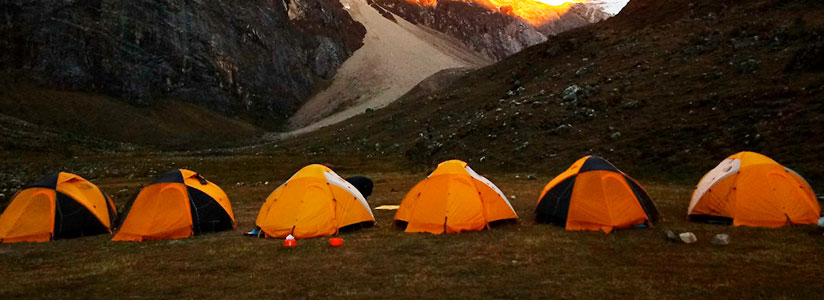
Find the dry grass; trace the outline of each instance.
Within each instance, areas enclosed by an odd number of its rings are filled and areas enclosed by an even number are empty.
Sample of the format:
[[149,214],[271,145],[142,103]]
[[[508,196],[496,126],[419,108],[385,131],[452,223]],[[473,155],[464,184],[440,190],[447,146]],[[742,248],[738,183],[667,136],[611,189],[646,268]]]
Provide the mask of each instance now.
[[[654,229],[621,230],[609,235],[592,232],[568,232],[554,226],[534,224],[532,214],[538,194],[550,175],[540,175],[538,180],[515,179],[515,174],[499,173],[488,176],[508,194],[516,197],[512,202],[522,220],[516,225],[506,225],[489,231],[450,235],[406,234],[391,226],[393,212],[375,211],[378,227],[344,235],[344,247],[331,249],[324,238],[299,241],[297,249],[282,248],[279,240],[241,237],[241,231],[251,228],[259,205],[274,187],[309,161],[330,163],[342,176],[364,173],[376,180],[375,194],[369,199],[372,206],[398,203],[409,188],[426,175],[422,172],[408,172],[388,162],[369,163],[350,157],[323,159],[311,157],[258,154],[223,156],[132,155],[79,158],[73,169],[104,160],[103,168],[134,168],[127,175],[94,175],[95,181],[113,195],[125,186],[133,188],[148,181],[151,170],[183,165],[195,169],[222,186],[232,199],[240,227],[236,231],[205,235],[186,240],[135,243],[111,242],[106,235],[40,244],[0,245],[0,298],[258,298],[280,296],[291,298],[541,298],[819,298],[824,289],[821,284],[824,238],[811,227],[776,229],[736,228],[684,222],[682,218],[689,199],[690,187],[645,181],[665,220]],[[687,245],[665,242],[661,229],[691,230],[700,238],[697,244]],[[731,234],[732,245],[719,248],[708,243],[713,234],[723,232]],[[116,200],[121,206],[129,195],[120,195]]]

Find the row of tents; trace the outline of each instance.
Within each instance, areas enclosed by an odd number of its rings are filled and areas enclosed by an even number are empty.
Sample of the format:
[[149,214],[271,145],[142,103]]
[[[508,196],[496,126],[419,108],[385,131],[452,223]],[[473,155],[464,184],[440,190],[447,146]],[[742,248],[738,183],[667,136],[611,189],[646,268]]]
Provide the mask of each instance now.
[[[235,229],[236,223],[231,204],[224,190],[195,172],[181,169],[161,175],[133,199],[117,225],[117,213],[111,199],[95,185],[77,175],[61,173],[38,180],[15,194],[0,218],[0,242],[39,242],[114,232],[114,241],[136,241],[185,238],[202,233]],[[820,207],[809,184],[795,172],[760,154],[742,151],[727,158],[703,177],[694,191],[687,213],[688,219],[745,226],[778,227],[793,224],[815,224],[821,215]],[[659,220],[659,213],[652,199],[639,183],[604,159],[596,156],[587,156],[573,163],[571,167],[550,181],[541,192],[535,212],[535,221],[557,225],[569,230],[585,230],[610,232],[618,228],[651,227]],[[326,166],[310,165],[300,170],[270,194],[260,209],[255,224],[264,237],[282,238],[291,235],[299,239],[335,235],[341,232],[373,226],[376,222],[373,212],[361,191]],[[451,160],[442,163],[407,193],[393,218],[405,232],[454,233],[487,229],[496,224],[517,221],[518,216],[507,198],[499,188],[461,161]]]

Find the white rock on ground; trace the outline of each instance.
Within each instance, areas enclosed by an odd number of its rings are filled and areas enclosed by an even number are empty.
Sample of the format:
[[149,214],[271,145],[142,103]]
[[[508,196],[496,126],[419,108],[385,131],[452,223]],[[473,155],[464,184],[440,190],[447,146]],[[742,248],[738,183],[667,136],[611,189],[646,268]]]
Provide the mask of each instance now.
[[680,243],[680,239],[679,237],[676,233],[671,230],[665,230],[665,235],[668,241],[679,241]]
[[729,236],[730,235],[721,233],[722,234],[716,234],[713,238],[711,242],[714,245],[728,245],[729,243]]
[[697,242],[697,237],[691,232],[684,232],[679,235],[680,240],[686,244],[691,244]]

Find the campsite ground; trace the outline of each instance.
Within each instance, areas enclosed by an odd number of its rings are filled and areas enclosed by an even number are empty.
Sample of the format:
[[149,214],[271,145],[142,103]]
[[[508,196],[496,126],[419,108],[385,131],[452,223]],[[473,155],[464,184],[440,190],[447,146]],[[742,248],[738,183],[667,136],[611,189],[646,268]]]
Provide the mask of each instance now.
[[[375,211],[378,227],[342,235],[346,242],[339,248],[330,248],[325,238],[301,240],[295,249],[282,248],[280,240],[242,237],[241,232],[251,228],[261,202],[275,187],[303,165],[312,162],[326,163],[343,176],[365,174],[375,179],[375,193],[369,198],[370,206],[399,203],[406,191],[426,175],[427,170],[410,169],[391,158],[367,161],[362,156],[294,154],[267,146],[235,152],[98,154],[80,157],[30,156],[1,158],[4,174],[17,172],[34,175],[61,168],[83,174],[114,196],[119,208],[158,172],[177,167],[192,168],[223,187],[232,200],[239,229],[182,240],[134,243],[111,242],[107,235],[37,244],[0,244],[0,298],[258,298],[280,296],[291,298],[345,297],[362,298],[644,298],[786,298],[815,299],[824,293],[820,278],[824,278],[824,237],[811,226],[776,229],[736,228],[684,222],[683,218],[692,188],[689,184],[667,184],[659,178],[640,178],[659,207],[664,220],[654,229],[621,230],[609,235],[595,232],[568,232],[554,226],[534,224],[532,213],[538,193],[553,174],[537,174],[537,180],[527,180],[524,173],[482,172],[513,198],[513,204],[521,219],[517,225],[506,225],[488,231],[449,235],[405,234],[392,226],[393,211]],[[700,241],[691,245],[667,243],[662,233],[665,229],[694,232]],[[731,244],[722,248],[708,243],[715,233],[730,233]]]

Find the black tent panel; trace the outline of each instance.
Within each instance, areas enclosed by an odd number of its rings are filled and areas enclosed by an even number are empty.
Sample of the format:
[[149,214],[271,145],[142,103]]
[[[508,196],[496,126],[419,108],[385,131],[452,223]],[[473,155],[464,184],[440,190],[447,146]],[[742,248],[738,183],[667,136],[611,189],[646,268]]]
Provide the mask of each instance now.
[[408,222],[400,220],[395,220],[394,225],[395,223],[395,227],[399,228],[397,229],[405,230],[408,226]]
[[688,218],[690,221],[697,222],[701,222],[710,224],[729,225],[733,225],[733,219],[728,217],[717,216],[705,215],[689,215]]
[[659,213],[655,205],[649,196],[644,189],[639,186],[634,180],[625,175],[624,176],[627,183],[630,187],[644,210],[650,222],[654,224],[658,221],[659,217]]
[[57,181],[58,181],[59,173],[54,173],[56,174],[51,174],[40,178],[32,183],[24,187],[24,189],[29,188],[38,187],[43,188],[56,189]]
[[104,192],[100,190],[103,197],[106,203],[107,208],[109,215],[109,220],[113,227],[117,220],[116,218],[117,214],[117,211],[115,207],[114,207],[110,197]]
[[542,223],[550,223],[565,227],[567,219],[569,207],[575,182],[576,176],[570,176],[557,184],[548,191],[540,201],[536,209],[536,221]]
[[192,217],[193,233],[198,234],[208,232],[214,232],[234,229],[234,225],[231,218],[223,207],[217,201],[207,194],[195,188],[186,186],[190,200],[190,206]]
[[184,180],[182,175],[179,169],[176,169],[159,175],[157,179],[150,184],[161,183],[184,183]]
[[115,223],[114,222],[112,226],[113,232],[116,228],[118,230],[122,226],[130,212],[132,207],[133,207],[134,203],[142,190],[139,191],[139,192],[132,195],[125,205],[123,211],[118,213]]
[[72,198],[64,194],[57,192],[56,203],[54,229],[53,239],[71,238],[109,233],[108,229],[84,206]]
[[600,157],[596,156],[592,156],[587,159],[577,173],[581,173],[589,171],[604,170],[609,171],[620,172],[616,167],[606,160]]
[[338,229],[338,233],[343,233],[356,231],[361,229],[374,227],[375,223],[376,222],[370,221],[365,221],[363,222],[356,223],[348,225],[347,225]]

